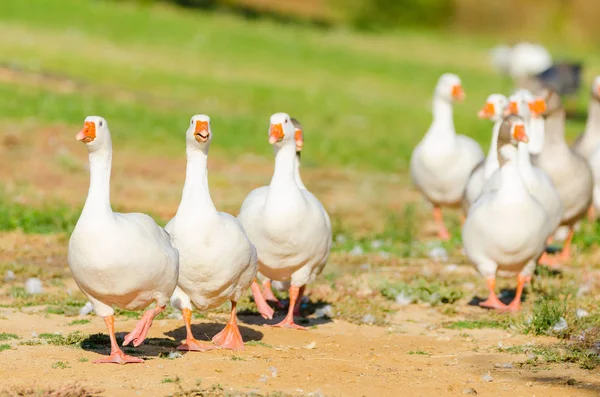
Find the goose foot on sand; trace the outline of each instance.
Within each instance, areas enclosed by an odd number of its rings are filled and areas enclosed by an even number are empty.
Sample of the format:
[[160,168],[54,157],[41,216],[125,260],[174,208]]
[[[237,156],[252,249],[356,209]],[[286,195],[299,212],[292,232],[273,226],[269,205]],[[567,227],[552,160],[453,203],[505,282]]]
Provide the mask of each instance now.
[[225,328],[211,339],[214,343],[220,348],[236,350],[244,350],[244,345],[243,340],[237,323],[236,302],[232,301],[231,315],[229,320]]
[[92,363],[114,363],[118,364],[135,363],[142,363],[145,361],[143,359],[136,357],[129,356],[124,354],[122,350],[120,349],[116,340],[114,329],[114,316],[112,315],[104,318],[105,323],[109,331],[109,335],[111,344],[111,354],[107,357],[102,359],[96,360]]
[[288,311],[288,313],[284,319],[284,320],[277,324],[273,325],[273,327],[278,327],[291,328],[301,330],[308,330],[304,327],[294,323],[294,311],[296,306],[296,302],[299,302],[299,298],[300,294],[304,292],[304,287],[298,287],[292,285],[289,290],[290,300]]
[[177,347],[177,350],[184,351],[198,351],[202,352],[216,349],[217,347],[203,343],[195,339],[191,330],[191,323],[192,311],[185,307],[182,311],[186,329],[186,338],[185,343]]

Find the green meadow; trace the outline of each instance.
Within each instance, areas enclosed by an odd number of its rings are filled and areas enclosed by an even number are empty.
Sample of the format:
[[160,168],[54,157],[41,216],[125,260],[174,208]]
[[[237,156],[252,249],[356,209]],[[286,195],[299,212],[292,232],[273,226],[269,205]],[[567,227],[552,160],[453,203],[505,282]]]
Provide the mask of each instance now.
[[[488,51],[497,39],[403,31],[376,35],[298,25],[288,25],[268,20],[247,20],[228,14],[198,12],[161,5],[150,6],[112,1],[33,0],[0,2],[0,66],[18,73],[0,78],[0,118],[2,123],[18,123],[32,119],[45,125],[60,125],[63,134],[74,134],[86,115],[102,115],[108,120],[117,147],[122,145],[179,156],[183,140],[183,132],[191,115],[203,112],[211,116],[218,139],[213,146],[221,155],[235,157],[248,152],[268,156],[271,151],[265,140],[269,114],[284,111],[298,118],[305,124],[307,148],[304,158],[308,166],[343,166],[367,170],[402,172],[407,170],[411,151],[430,123],[430,100],[437,77],[445,72],[454,72],[462,77],[468,99],[454,108],[457,131],[474,137],[487,148],[491,125],[477,119],[476,113],[489,93],[509,91],[511,84],[496,74],[489,64]],[[582,49],[574,49],[574,54],[558,54],[585,60],[588,85],[595,65],[600,65],[600,57],[590,55]],[[584,119],[568,124],[571,137],[582,129]],[[588,92],[583,89],[576,107],[584,111]]]

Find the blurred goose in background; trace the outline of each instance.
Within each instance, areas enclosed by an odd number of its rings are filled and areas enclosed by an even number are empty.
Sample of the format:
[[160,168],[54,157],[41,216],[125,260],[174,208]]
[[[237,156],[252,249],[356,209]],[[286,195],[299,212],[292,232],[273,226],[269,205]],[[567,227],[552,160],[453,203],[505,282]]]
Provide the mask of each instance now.
[[96,116],[86,117],[83,129],[77,134],[76,139],[85,144],[89,153],[90,173],[90,185],[88,195],[80,217],[69,240],[68,262],[76,283],[92,304],[96,314],[103,317],[109,332],[111,347],[110,356],[94,362],[99,363],[139,363],[145,360],[124,354],[117,344],[114,327],[114,306],[130,310],[141,310],[156,301],[156,307],[145,312],[133,331],[126,335],[123,346],[133,342],[133,346],[139,346],[144,340],[155,317],[164,310],[177,284],[178,276],[178,251],[171,245],[170,236],[150,216],[139,213],[116,213],[112,211],[110,200],[110,182],[112,151],[111,137],[106,120]]
[[[510,115],[504,119],[499,130],[497,146],[500,168],[497,173],[499,177],[498,188],[481,196],[472,207],[465,222],[462,233],[464,248],[467,256],[474,264],[479,272],[486,280],[490,296],[479,306],[505,311],[516,311],[520,309],[521,296],[524,285],[531,279],[536,266],[536,260],[542,254],[550,228],[547,214],[543,207],[529,192],[519,169],[519,163],[524,156],[530,154],[526,144],[528,140],[523,119],[518,116]],[[514,300],[507,306],[499,300],[495,292],[496,274],[499,270],[505,273],[518,274],[518,283]]]
[[[590,99],[588,107],[588,115],[586,125],[583,133],[575,141],[572,146],[574,150],[585,158],[592,169],[595,179],[600,173],[600,159],[594,155],[600,144],[600,76],[596,76],[592,84]],[[594,205],[591,206],[588,212],[588,220],[593,221],[596,217],[596,209],[600,208],[600,188],[594,187]]]
[[[209,116],[203,115],[194,115],[191,120],[186,132],[186,146],[187,162],[186,175],[181,201],[176,214],[166,226],[180,255],[180,272],[178,286],[171,298],[172,305],[182,311],[187,333],[185,343],[177,348],[181,350],[192,351],[206,351],[215,347],[204,344],[195,339],[191,330],[192,304],[203,311],[218,307],[227,301],[231,301],[231,311],[230,318],[225,328],[212,339],[218,347],[239,350],[244,346],[237,322],[236,304],[250,286],[257,272],[257,251],[248,238],[239,220],[229,214],[217,211],[209,192],[207,165],[209,147],[213,137]],[[257,303],[262,300],[255,297]]]
[[307,190],[299,187],[295,176],[297,159],[295,138],[296,130],[288,114],[282,113],[271,115],[269,133],[269,143],[275,147],[275,167],[271,182],[267,189],[259,188],[252,191],[245,199],[238,216],[250,238],[257,248],[260,272],[269,279],[292,282],[289,290],[290,302],[287,316],[276,326],[300,329],[306,329],[295,323],[293,315],[296,304],[302,297],[306,285],[314,280],[323,269],[328,259],[331,247],[331,224],[328,214],[318,199]]
[[584,217],[592,202],[593,182],[592,172],[585,159],[569,147],[565,140],[565,123],[566,115],[559,95],[554,89],[544,89],[543,97],[548,107],[543,115],[545,119],[545,138],[542,153],[534,159],[534,163],[548,174],[557,190],[561,199],[563,211],[560,225],[568,228],[568,233],[562,250],[558,258],[552,258],[546,254],[540,259],[540,264],[555,265],[569,260],[571,253],[571,241],[573,236],[575,224]]
[[[296,183],[300,189],[307,190],[301,179],[299,170],[300,166],[301,152],[304,145],[304,139],[303,128],[300,122],[292,116],[291,121],[295,129],[296,154],[295,177]],[[269,279],[261,275],[263,290],[263,295],[267,301],[273,302],[280,308],[284,307],[274,294],[272,289],[274,288],[281,292],[288,290],[290,286],[289,282],[285,282],[277,281],[273,282]],[[300,308],[301,300],[297,300],[296,307],[294,313],[296,316],[300,315],[299,308]],[[268,189],[267,185],[258,189]]]
[[486,157],[473,171],[468,181],[462,203],[464,214],[468,214],[469,208],[481,194],[485,183],[494,173],[499,167],[497,147],[497,142],[499,130],[508,101],[504,95],[500,94],[491,94],[487,99],[483,108],[478,114],[479,118],[493,121],[492,136],[489,150]]
[[573,149],[579,154],[589,161],[592,155],[600,144],[600,76],[596,76],[594,80],[591,89],[591,93],[588,108],[588,115],[586,125],[584,131],[573,143]]
[[561,95],[570,95],[576,93],[580,85],[582,67],[581,63],[563,62],[555,62],[547,49],[541,45],[525,42],[520,42],[511,47],[506,45],[500,45],[491,50],[491,60],[493,67],[502,74],[511,76],[516,87],[528,89],[536,95],[545,87],[551,87]]
[[468,137],[456,133],[453,120],[453,102],[463,100],[464,96],[460,78],[453,74],[444,74],[439,79],[435,89],[433,103],[433,121],[424,137],[413,151],[410,163],[410,169],[412,180],[428,201],[433,204],[433,214],[438,230],[438,237],[443,240],[448,240],[450,235],[443,221],[442,206],[455,207],[461,205],[468,180],[473,170],[484,158],[483,151],[476,141]]

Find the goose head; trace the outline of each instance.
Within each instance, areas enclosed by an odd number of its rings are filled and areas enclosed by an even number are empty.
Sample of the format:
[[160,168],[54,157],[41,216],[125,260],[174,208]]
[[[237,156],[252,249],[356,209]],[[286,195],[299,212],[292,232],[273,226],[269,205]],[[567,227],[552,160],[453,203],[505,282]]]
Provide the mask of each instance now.
[[600,76],[596,76],[592,84],[592,98],[593,98],[598,101],[600,101]]
[[562,101],[560,95],[556,90],[552,88],[546,87],[541,91],[540,96],[545,102],[545,107],[544,111],[539,115],[543,117],[547,117],[552,114],[562,109],[563,109]]
[[212,134],[210,120],[209,116],[203,114],[194,115],[190,120],[190,123],[186,132],[186,141],[188,148],[194,148],[204,150],[208,147],[212,138]]
[[456,101],[461,101],[465,98],[465,94],[460,79],[456,74],[446,73],[441,76],[438,80],[435,90],[435,96],[448,102],[452,103]]
[[517,115],[509,115],[504,118],[500,127],[497,144],[498,150],[498,158],[501,166],[507,161],[516,158],[517,152],[517,147],[520,142],[527,143],[529,142],[529,138],[527,134],[524,119]]
[[478,114],[479,118],[484,119],[488,119],[494,121],[494,122],[499,121],[502,119],[505,109],[508,104],[508,99],[504,95],[500,94],[492,94],[487,98],[485,106],[480,110]]
[[94,152],[104,148],[110,148],[111,142],[110,134],[106,120],[99,116],[89,116],[85,119],[83,128],[77,133],[75,139],[85,144],[89,152]]
[[295,133],[296,151],[297,153],[301,152],[303,147],[304,141],[303,132],[303,128],[300,122],[296,119],[292,117],[291,121],[295,129]]
[[505,116],[512,115],[519,115],[527,119],[530,115],[528,105],[529,101],[534,100],[534,96],[529,90],[523,89],[519,89],[512,94],[508,99],[508,105],[505,111]]
[[296,145],[296,129],[289,115],[285,113],[276,113],[271,116],[270,120],[269,135],[268,140],[270,144],[278,148],[290,143]]

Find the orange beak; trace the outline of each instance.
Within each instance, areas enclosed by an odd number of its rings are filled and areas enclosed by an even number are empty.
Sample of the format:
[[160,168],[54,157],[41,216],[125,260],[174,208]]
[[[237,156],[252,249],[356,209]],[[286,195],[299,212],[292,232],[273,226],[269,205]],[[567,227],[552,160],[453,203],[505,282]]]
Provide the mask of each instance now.
[[296,128],[295,133],[296,151],[299,152],[302,150],[304,142],[303,137],[303,133],[301,129],[297,129]]
[[546,102],[542,99],[537,99],[533,101],[528,103],[529,110],[536,116],[540,116],[541,115],[546,111],[547,107]]
[[600,95],[600,86],[599,84],[596,88],[596,93],[599,97]]
[[465,93],[461,85],[457,84],[452,87],[452,93],[451,93],[453,98],[458,101],[462,101],[465,97]]
[[208,141],[210,134],[209,130],[208,123],[207,121],[199,121],[197,120],[195,125],[195,129],[194,136],[197,141],[202,143]]
[[76,134],[76,140],[86,143],[92,142],[96,137],[96,127],[95,123],[90,121],[85,121],[84,126],[80,132]]
[[513,101],[510,101],[508,106],[506,110],[505,111],[505,115],[509,115],[513,114],[514,115],[518,114],[518,109],[517,102]]
[[525,130],[525,126],[522,124],[518,124],[513,126],[513,136],[515,140],[526,143],[529,142],[528,136],[526,135]]
[[283,128],[281,124],[271,124],[269,132],[269,143],[272,144],[276,143],[282,140],[283,140],[284,136]]
[[493,103],[487,102],[482,109],[478,112],[478,117],[482,119],[488,119],[492,118],[495,114],[495,107]]

